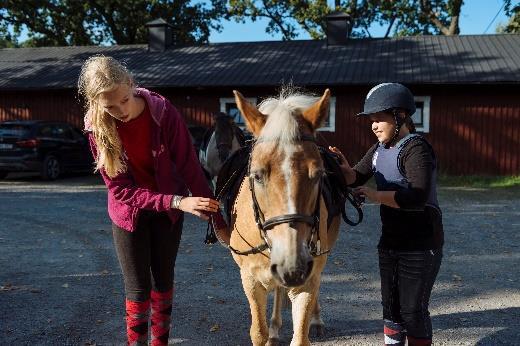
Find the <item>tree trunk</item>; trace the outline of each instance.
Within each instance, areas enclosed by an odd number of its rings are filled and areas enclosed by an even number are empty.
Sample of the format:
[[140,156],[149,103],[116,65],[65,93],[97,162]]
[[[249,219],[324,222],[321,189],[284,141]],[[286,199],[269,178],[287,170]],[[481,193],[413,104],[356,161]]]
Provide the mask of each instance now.
[[459,26],[459,18],[461,7],[463,3],[463,0],[450,0],[448,3],[448,12],[450,16],[450,22],[448,27],[438,18],[437,14],[432,11],[429,0],[421,0],[420,3],[422,12],[430,19],[431,23],[435,25],[439,29],[443,35],[449,36],[454,35],[458,35],[460,31]]

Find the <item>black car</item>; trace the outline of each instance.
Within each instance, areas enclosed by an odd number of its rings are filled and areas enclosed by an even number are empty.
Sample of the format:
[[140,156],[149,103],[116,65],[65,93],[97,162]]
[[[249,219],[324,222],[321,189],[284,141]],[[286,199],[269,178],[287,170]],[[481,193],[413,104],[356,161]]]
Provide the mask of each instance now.
[[0,123],[0,179],[4,178],[11,172],[38,172],[44,180],[54,180],[64,172],[93,171],[93,160],[89,148],[88,140],[82,132],[68,123],[55,121],[35,121],[6,121]]

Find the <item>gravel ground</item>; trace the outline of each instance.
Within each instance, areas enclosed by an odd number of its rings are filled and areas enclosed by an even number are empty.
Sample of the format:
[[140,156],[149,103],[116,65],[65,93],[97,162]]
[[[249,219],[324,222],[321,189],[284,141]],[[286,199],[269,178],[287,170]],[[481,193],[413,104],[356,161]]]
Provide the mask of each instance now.
[[[0,345],[121,345],[125,343],[122,279],[112,243],[110,225],[106,211],[106,190],[97,176],[72,176],[53,182],[43,182],[35,177],[19,175],[0,182]],[[431,310],[434,329],[434,340],[437,345],[518,345],[520,318],[520,189],[482,189],[440,188],[440,202],[443,209],[446,235],[445,255],[431,301]],[[187,345],[250,345],[248,332],[250,323],[249,308],[241,287],[238,269],[227,250],[217,245],[209,246],[203,244],[205,224],[187,215],[176,270],[173,322],[170,344]],[[326,332],[325,337],[312,339],[314,345],[380,345],[382,341],[381,313],[376,248],[379,232],[378,207],[368,204],[365,208],[365,222],[356,228],[342,226],[342,232],[323,275],[321,296]],[[290,313],[284,311],[283,344],[289,344],[291,332]]]

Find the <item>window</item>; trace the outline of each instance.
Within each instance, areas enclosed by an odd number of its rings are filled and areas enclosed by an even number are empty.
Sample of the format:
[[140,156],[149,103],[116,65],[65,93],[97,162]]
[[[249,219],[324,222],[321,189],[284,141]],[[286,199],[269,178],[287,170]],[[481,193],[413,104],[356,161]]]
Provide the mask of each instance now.
[[42,125],[38,130],[38,136],[45,137],[52,137],[53,133],[53,129],[52,125]]
[[0,136],[11,136],[15,137],[24,138],[29,137],[31,132],[31,128],[29,126],[18,124],[3,124],[1,125],[0,126]]
[[[245,127],[245,121],[240,112],[235,101],[235,98],[220,98],[220,111],[225,113],[232,117],[235,123],[240,127]],[[256,98],[246,98],[247,101],[256,106],[257,100]]]
[[[232,116],[236,124],[241,127],[245,127],[245,122],[235,102],[235,98],[220,98],[220,111]],[[331,96],[330,101],[330,106],[329,117],[325,121],[323,125],[318,131],[326,131],[335,132],[335,118],[336,98]],[[257,98],[246,98],[247,101],[256,106]]]
[[335,117],[336,101],[336,97],[330,97],[329,103],[329,115],[327,119],[325,121],[322,127],[317,130],[321,131],[324,131],[335,132]]
[[74,139],[73,138],[70,128],[67,125],[63,124],[56,124],[52,126],[52,137],[60,139],[70,140]]
[[414,97],[416,108],[416,112],[412,115],[412,119],[418,132],[429,133],[430,107],[430,96],[417,96]]

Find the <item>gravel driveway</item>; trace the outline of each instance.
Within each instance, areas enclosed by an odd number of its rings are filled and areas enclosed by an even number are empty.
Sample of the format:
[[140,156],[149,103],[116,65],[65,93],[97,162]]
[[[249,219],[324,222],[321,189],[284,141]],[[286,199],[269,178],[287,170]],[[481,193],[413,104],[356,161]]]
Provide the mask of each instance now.
[[[67,177],[56,182],[44,182],[29,176],[18,176],[0,182],[0,345],[121,345],[125,343],[122,279],[112,243],[110,225],[106,211],[106,191],[98,176]],[[520,189],[482,189],[440,188],[440,202],[443,210],[446,235],[445,256],[431,300],[434,340],[437,345],[519,345],[520,318]],[[185,345],[249,345],[249,309],[240,284],[239,272],[228,251],[218,245],[208,246],[203,244],[205,224],[187,215],[176,270],[173,324],[170,343]],[[376,248],[379,232],[378,207],[370,204],[365,206],[365,222],[356,228],[342,226],[342,233],[324,273],[321,294],[326,336],[312,339],[315,345],[380,345],[382,341],[381,313]],[[289,343],[291,332],[290,314],[286,310],[282,337],[285,345]]]

